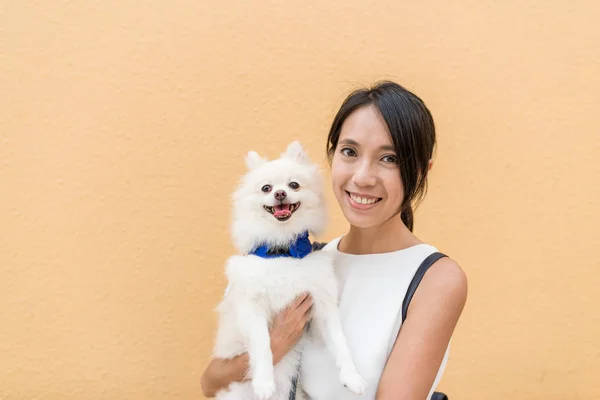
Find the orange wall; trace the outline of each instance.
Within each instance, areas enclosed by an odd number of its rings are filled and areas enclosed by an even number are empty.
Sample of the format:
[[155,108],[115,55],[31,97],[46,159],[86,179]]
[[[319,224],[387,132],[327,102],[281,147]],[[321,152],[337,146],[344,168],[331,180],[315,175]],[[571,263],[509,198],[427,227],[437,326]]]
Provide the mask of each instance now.
[[[600,399],[600,277],[599,270],[600,182],[600,52],[599,3],[595,1],[549,1],[379,2],[238,2],[158,1],[147,4],[131,1],[0,1],[0,399],[198,399],[201,374],[211,350],[216,319],[212,311],[225,286],[221,265],[232,250],[228,234],[229,194],[244,168],[242,157],[251,148],[275,156],[291,139],[300,138],[313,156],[325,165],[324,145],[328,125],[347,91],[380,78],[393,78],[422,96],[433,111],[439,134],[439,148],[427,198],[417,213],[417,233],[459,261],[470,278],[470,298],[454,338],[450,363],[441,385],[455,399]],[[343,233],[346,226],[330,195],[333,221],[325,239]]]

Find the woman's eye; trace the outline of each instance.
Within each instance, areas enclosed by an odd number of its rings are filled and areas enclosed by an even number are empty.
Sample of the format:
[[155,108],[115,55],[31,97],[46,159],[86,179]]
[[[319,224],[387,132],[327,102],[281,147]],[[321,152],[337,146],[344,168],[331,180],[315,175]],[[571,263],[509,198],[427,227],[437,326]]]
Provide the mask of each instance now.
[[387,156],[383,157],[384,162],[392,164],[396,164],[397,162],[397,158],[394,156]]
[[356,153],[353,149],[349,148],[343,148],[341,151],[342,154],[349,157],[353,157],[357,154]]
[[271,191],[272,187],[269,185],[264,185],[261,189],[261,191],[265,193],[269,193]]
[[289,185],[290,188],[294,190],[296,190],[301,186],[296,182],[290,182]]

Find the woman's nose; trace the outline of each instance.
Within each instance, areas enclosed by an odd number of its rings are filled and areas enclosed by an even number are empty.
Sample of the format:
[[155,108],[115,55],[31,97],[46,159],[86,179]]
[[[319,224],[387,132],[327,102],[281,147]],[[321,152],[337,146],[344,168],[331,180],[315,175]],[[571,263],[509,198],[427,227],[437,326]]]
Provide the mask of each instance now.
[[373,170],[372,169],[370,163],[364,162],[357,166],[357,168],[354,173],[352,180],[355,185],[360,186],[374,186],[377,180]]

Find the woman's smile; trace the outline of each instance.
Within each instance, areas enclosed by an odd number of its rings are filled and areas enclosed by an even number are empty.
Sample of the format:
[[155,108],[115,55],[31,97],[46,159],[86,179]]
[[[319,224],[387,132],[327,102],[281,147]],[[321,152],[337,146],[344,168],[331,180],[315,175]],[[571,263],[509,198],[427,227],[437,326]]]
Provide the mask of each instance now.
[[347,197],[348,202],[352,208],[363,211],[368,210],[376,206],[382,199],[382,198],[374,196],[352,192],[346,191]]

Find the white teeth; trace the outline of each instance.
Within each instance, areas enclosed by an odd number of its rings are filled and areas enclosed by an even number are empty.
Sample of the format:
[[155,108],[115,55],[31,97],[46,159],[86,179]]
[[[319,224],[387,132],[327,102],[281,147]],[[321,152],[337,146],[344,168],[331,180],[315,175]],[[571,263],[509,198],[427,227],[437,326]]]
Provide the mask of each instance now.
[[350,194],[350,197],[356,202],[360,204],[371,204],[375,203],[378,199],[371,199],[363,198]]

